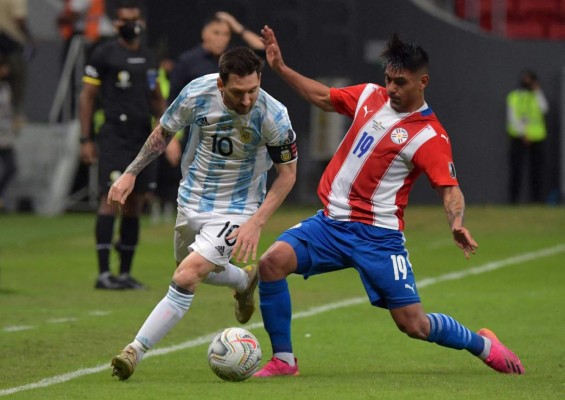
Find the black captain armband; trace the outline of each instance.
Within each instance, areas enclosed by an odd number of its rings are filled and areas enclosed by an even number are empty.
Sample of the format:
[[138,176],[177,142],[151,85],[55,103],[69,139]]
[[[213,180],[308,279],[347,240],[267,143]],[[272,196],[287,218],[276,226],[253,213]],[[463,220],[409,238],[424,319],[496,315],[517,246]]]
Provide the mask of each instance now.
[[89,137],[80,137],[80,144],[83,144],[88,143],[93,141],[93,139]]
[[293,143],[284,144],[280,146],[271,146],[267,145],[267,149],[270,156],[273,162],[277,164],[282,164],[287,163],[296,159],[297,157],[297,147],[295,142],[291,142]]

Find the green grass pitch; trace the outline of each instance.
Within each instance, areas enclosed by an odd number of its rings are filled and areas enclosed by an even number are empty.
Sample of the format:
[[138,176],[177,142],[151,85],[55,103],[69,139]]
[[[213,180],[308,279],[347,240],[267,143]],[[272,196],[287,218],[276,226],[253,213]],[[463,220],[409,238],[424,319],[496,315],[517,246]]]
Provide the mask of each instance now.
[[[467,207],[466,224],[480,245],[477,254],[468,261],[452,242],[442,207],[409,207],[406,211],[407,244],[425,310],[449,314],[473,330],[488,326],[521,358],[527,372],[523,377],[497,374],[467,352],[447,349],[408,338],[396,329],[387,311],[369,306],[356,271],[348,270],[311,278],[307,282],[298,276],[289,278],[295,316],[292,326],[294,347],[301,371],[299,378],[253,379],[239,383],[223,382],[208,369],[206,355],[210,335],[226,327],[238,325],[233,315],[233,299],[228,289],[203,285],[199,288],[191,310],[139,366],[129,382],[120,382],[110,376],[109,360],[125,345],[130,342],[153,307],[164,297],[174,268],[171,224],[151,225],[149,219],[143,219],[140,246],[134,262],[134,276],[150,287],[144,291],[110,292],[93,290],[96,273],[93,214],[68,214],[54,219],[29,215],[0,215],[0,399],[114,399],[125,400],[158,399],[396,399],[565,399],[565,207]],[[264,229],[261,244],[262,253],[281,231],[313,213],[314,209],[286,207],[278,211]],[[259,338],[266,362],[272,352],[258,311],[246,327]]]

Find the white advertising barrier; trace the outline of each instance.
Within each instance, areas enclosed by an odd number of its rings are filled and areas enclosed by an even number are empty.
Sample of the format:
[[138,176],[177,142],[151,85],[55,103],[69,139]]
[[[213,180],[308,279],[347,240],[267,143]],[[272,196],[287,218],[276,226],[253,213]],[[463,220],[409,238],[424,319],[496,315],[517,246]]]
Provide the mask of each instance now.
[[29,123],[24,125],[18,137],[15,148],[17,168],[17,174],[7,190],[5,204],[7,211],[15,211],[22,201],[29,201],[34,212],[43,215],[56,215],[65,211],[67,201],[79,163],[79,142],[80,128],[78,120],[74,120],[68,123],[60,124],[47,124]]

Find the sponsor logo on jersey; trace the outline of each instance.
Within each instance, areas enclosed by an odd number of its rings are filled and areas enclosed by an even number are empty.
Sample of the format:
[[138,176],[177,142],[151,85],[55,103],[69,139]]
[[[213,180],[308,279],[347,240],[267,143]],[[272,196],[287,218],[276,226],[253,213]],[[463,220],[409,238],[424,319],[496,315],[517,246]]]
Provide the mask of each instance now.
[[117,79],[116,86],[123,89],[123,88],[127,88],[131,86],[130,77],[130,75],[128,71],[120,71],[118,74]]
[[449,162],[448,165],[450,173],[450,175],[452,178],[456,178],[456,172],[454,164],[451,162]]
[[403,128],[395,128],[391,133],[391,139],[394,143],[399,144],[401,144],[405,142],[408,138],[408,132]]
[[363,107],[364,114],[364,118],[366,117],[368,113],[372,112],[374,110],[368,109],[368,106],[366,105],[364,106]]
[[215,248],[221,256],[224,256],[225,248],[225,246],[216,246]]
[[201,126],[209,125],[209,123],[206,117],[207,116],[202,116],[204,117],[197,117],[195,121],[196,125]]
[[376,131],[381,130],[385,129],[385,128],[381,121],[379,121],[373,120],[372,123],[373,129],[378,130]]

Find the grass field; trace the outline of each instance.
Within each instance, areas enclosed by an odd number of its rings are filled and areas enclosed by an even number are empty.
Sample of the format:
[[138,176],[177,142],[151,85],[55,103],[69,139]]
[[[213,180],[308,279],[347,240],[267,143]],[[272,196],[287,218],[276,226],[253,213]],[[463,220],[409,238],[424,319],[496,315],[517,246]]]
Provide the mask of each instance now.
[[[96,271],[93,244],[94,215],[70,214],[52,219],[28,215],[0,215],[0,397],[14,399],[254,399],[565,399],[565,305],[563,291],[565,280],[565,208],[527,207],[468,207],[466,220],[481,248],[469,262],[452,243],[443,211],[438,207],[409,207],[406,218],[407,244],[426,312],[446,312],[473,330],[486,326],[494,330],[521,358],[526,370],[525,376],[509,376],[496,373],[468,354],[409,339],[397,331],[387,312],[369,306],[356,272],[348,270],[309,279],[289,278],[295,319],[292,326],[295,350],[301,370],[300,377],[227,383],[220,380],[209,370],[206,357],[207,344],[213,333],[229,326],[235,326],[231,293],[225,288],[201,286],[189,313],[140,365],[130,380],[122,383],[110,377],[109,361],[124,345],[130,342],[150,311],[165,294],[173,270],[172,226],[143,223],[141,242],[135,262],[134,276],[150,286],[147,291],[107,292],[93,290]],[[278,212],[263,232],[262,251],[283,230],[310,214],[315,210],[287,208]],[[262,344],[265,362],[271,355],[269,342],[261,323],[260,313],[256,313],[248,326]]]

